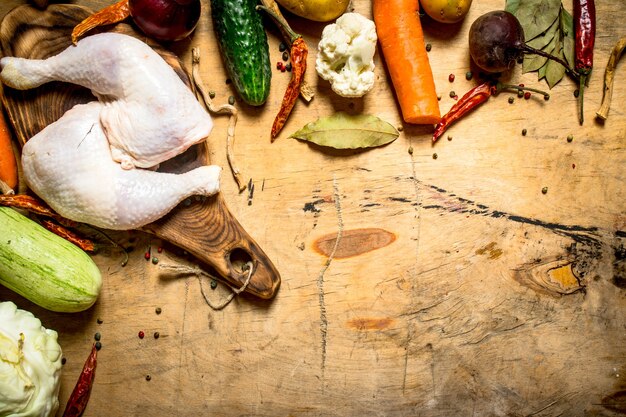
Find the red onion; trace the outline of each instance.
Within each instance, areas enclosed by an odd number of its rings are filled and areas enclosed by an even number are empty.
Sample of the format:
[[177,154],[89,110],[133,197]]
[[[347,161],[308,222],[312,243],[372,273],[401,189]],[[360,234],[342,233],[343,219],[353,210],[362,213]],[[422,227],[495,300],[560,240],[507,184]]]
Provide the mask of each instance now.
[[201,12],[201,4],[200,0],[129,0],[130,13],[134,21],[141,30],[148,35],[157,39],[167,41],[177,41],[190,35],[195,28],[199,20]]

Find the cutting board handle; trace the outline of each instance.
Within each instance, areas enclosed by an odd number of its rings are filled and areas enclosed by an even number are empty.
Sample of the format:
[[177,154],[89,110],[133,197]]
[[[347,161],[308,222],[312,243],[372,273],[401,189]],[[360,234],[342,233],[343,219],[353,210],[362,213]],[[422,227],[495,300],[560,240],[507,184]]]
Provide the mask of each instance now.
[[185,250],[201,261],[211,266],[222,277],[236,288],[242,287],[248,277],[248,272],[242,268],[248,261],[253,263],[253,272],[245,291],[264,299],[273,298],[280,284],[280,275],[271,261],[261,248],[248,234],[229,210],[221,194],[208,198],[190,199],[184,202],[163,218],[146,226],[142,229]]

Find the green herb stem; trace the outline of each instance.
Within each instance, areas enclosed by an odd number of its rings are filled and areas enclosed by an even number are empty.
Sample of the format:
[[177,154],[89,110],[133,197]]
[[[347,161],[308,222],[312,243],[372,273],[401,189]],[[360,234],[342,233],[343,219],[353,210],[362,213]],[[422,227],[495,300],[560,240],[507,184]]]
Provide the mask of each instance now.
[[294,31],[290,26],[283,16],[271,8],[264,5],[257,5],[256,8],[257,10],[261,10],[268,14],[276,23],[284,34],[291,45],[294,41],[301,36]]
[[540,94],[541,94],[545,97],[549,97],[549,93],[546,92],[541,90],[529,87],[524,87],[516,85],[508,84],[497,83],[496,88],[497,91],[499,92],[503,90],[512,89],[519,91],[527,91],[534,92]]
[[586,79],[586,74],[580,74],[579,81],[579,94],[578,98],[579,102],[579,124],[582,125],[584,121],[583,108],[583,102],[584,90]]

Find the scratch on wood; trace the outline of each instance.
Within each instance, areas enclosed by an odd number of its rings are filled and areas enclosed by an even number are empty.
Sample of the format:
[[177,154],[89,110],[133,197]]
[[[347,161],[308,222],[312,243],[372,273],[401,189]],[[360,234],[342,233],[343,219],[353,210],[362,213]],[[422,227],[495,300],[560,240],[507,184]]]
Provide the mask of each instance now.
[[415,241],[416,245],[415,252],[416,250],[416,264],[418,264],[419,250],[421,230],[421,211],[420,190],[420,183],[417,179],[417,174],[415,166],[415,162],[412,154],[411,156],[411,162],[412,175],[411,179],[413,183],[415,191],[415,209],[417,213],[416,218],[417,228]]
[[430,305],[420,308],[417,310],[405,312],[399,315],[402,316],[414,316],[427,311],[443,303],[446,299],[447,298],[441,298],[441,299]]
[[409,322],[407,322],[407,337],[405,349],[404,362],[403,372],[402,391],[403,395],[406,391],[406,387],[408,368],[409,348],[413,338],[412,328]]
[[431,355],[430,367],[431,369],[431,378],[432,390],[433,400],[436,396],[436,388],[435,367],[436,364],[435,359],[435,355],[433,346],[431,343],[427,343],[426,347],[429,351]]
[[[411,180],[414,186],[415,198],[413,202],[404,198],[394,197],[390,197],[389,200],[393,201],[410,203],[415,207],[416,215],[416,235],[414,239],[415,243],[415,264],[418,265],[420,244],[421,226],[421,211],[422,205],[420,199],[420,183],[417,179],[417,174],[415,166],[415,160],[412,153],[411,156],[411,167],[412,173]],[[404,367],[403,371],[402,392],[405,393],[406,387],[408,369],[410,346],[413,339],[413,327],[409,320],[407,323],[407,339],[405,348]],[[412,279],[416,281],[416,273],[417,269],[412,268]],[[443,302],[442,300],[437,303]]]
[[529,414],[528,413],[528,417],[536,415],[542,412],[556,404],[558,401],[558,399],[551,402],[545,406],[540,409]]
[[513,326],[512,327],[494,331],[495,332],[489,332],[484,335],[479,339],[477,340],[464,343],[463,345],[476,345],[481,343],[489,339],[494,336],[513,331],[521,327],[526,325],[526,323],[524,322]]
[[328,323],[325,300],[324,293],[324,274],[328,269],[334,257],[342,237],[343,229],[343,223],[340,199],[339,191],[336,177],[333,177],[333,185],[335,205],[337,213],[338,223],[338,232],[335,244],[330,254],[318,276],[317,283],[319,298],[318,298],[320,310],[321,353],[321,370],[322,392],[324,392],[324,379],[326,358],[327,344]]
[[[458,196],[455,194],[435,185],[425,183],[417,179],[414,171],[410,179],[415,183],[416,191],[423,189],[434,191],[446,199],[437,204],[422,205],[420,201],[417,202],[419,207],[426,209],[433,209],[464,214],[470,214],[496,218],[503,218],[514,222],[532,225],[548,229],[554,232],[584,243],[593,243],[596,239],[592,236],[580,235],[585,234],[595,235],[601,230],[594,226],[588,227],[577,225],[571,225],[555,223],[495,210],[490,209],[487,205],[478,203],[472,200]],[[416,204],[406,198],[393,196],[387,198],[391,201]],[[622,234],[626,235],[623,231]]]
[[407,199],[409,198],[401,197],[389,197],[388,199],[391,201],[397,202],[410,203],[411,203],[411,200]]
[[182,364],[183,358],[183,351],[185,331],[186,313],[187,312],[188,300],[189,280],[187,277],[185,280],[185,291],[183,312],[182,323],[179,352],[178,378],[179,384],[178,396],[176,397],[180,400],[182,400],[181,392],[180,387],[183,387],[181,376],[181,372],[183,368]]

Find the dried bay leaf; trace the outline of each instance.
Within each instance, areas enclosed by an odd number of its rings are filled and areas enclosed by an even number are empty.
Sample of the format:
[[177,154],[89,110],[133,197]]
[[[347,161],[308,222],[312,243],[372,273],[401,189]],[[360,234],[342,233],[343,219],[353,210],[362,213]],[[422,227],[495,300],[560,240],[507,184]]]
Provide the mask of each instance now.
[[[570,68],[574,68],[574,39],[573,18],[564,8],[561,0],[506,0],[505,9],[514,13],[523,27],[527,44],[532,47],[547,53],[557,55],[568,63]],[[555,62],[534,54],[526,54],[523,60],[522,73],[537,71],[539,80],[545,78],[550,88],[557,84],[564,76],[567,70]],[[547,21],[551,21],[550,26],[545,26]],[[547,29],[542,30],[543,26]]]
[[530,46],[537,49],[543,49],[552,42],[557,34],[560,27],[560,19],[555,19],[551,26],[543,33],[537,36],[531,40],[525,42]]
[[538,80],[545,78],[547,70],[547,65],[543,65],[542,67],[538,69]]
[[515,14],[524,29],[525,39],[527,41],[531,40],[547,31],[549,28],[559,16],[561,4],[561,0],[520,0]]
[[[554,28],[554,32],[548,34],[549,39],[548,43],[541,46],[535,46],[542,44],[546,39],[542,36],[537,37],[528,43],[531,47],[545,51],[543,52],[552,53],[559,39],[558,32],[558,19],[550,28]],[[523,73],[535,71],[545,65],[549,58],[534,54],[525,54],[524,57],[522,68]]]
[[537,55],[528,55],[528,54],[524,56],[522,67],[522,73],[526,73],[536,71],[542,67],[546,64],[547,58]]
[[573,17],[565,8],[561,6],[560,12],[561,32],[566,35],[572,38],[574,37],[574,32]]
[[570,68],[574,68],[575,63],[574,62],[575,58],[574,57],[574,39],[569,37],[565,37],[563,40],[563,51],[566,62],[569,64]]
[[569,64],[570,68],[574,68],[574,31],[573,16],[563,7],[561,7],[560,18],[560,22],[561,24],[560,29],[562,34],[563,46],[563,52],[566,62]]
[[321,146],[339,149],[353,149],[377,147],[387,144],[395,140],[399,135],[397,129],[389,123],[375,116],[362,114],[352,115],[342,112],[337,112],[330,116],[320,118],[313,122],[307,124],[289,137],[314,143]]
[[519,6],[521,0],[507,0],[506,3],[505,7],[505,11],[506,11],[515,15]]
[[[546,58],[543,66],[542,66],[537,70],[538,74],[538,80],[544,79],[546,76],[547,71],[548,67],[547,63],[550,61]],[[558,37],[559,36],[555,37],[554,41],[549,44],[548,47],[544,48],[544,51],[550,54],[554,53],[557,46]]]
[[[552,88],[562,79],[565,74],[566,69],[560,64],[554,61],[550,60],[545,64],[547,65],[545,78],[550,88]],[[564,58],[562,45],[559,45],[553,52],[554,55],[560,58]]]

